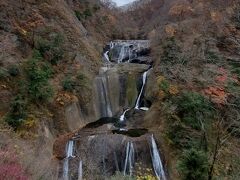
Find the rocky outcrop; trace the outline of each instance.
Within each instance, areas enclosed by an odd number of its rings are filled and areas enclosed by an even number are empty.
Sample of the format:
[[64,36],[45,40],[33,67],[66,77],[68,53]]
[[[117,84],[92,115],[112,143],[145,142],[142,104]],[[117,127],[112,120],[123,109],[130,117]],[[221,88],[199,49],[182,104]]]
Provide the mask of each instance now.
[[103,117],[111,117],[116,115],[126,109],[134,106],[139,92],[140,92],[141,86],[142,77],[142,73],[150,67],[147,65],[136,64],[132,64],[126,63],[128,64],[120,64],[116,65],[112,68],[103,70],[95,79],[95,85],[94,106],[96,114],[96,119]]

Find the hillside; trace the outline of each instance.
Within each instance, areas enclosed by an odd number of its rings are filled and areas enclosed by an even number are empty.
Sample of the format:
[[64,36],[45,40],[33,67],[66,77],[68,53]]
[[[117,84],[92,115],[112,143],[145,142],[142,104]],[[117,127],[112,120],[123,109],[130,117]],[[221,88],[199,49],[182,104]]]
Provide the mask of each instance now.
[[110,0],[1,0],[0,5],[0,165],[0,179],[34,179],[125,179],[150,180],[158,178],[192,180],[228,179],[232,180],[239,179],[240,160],[239,156],[240,142],[240,50],[240,4],[238,0],[138,0],[119,9]]
[[[71,1],[59,0],[41,1],[35,0],[27,1],[23,0],[17,1],[0,1],[0,54],[0,100],[1,104],[0,109],[0,114],[1,118],[0,125],[0,134],[1,162],[4,166],[0,168],[0,171],[4,171],[4,168],[13,164],[18,170],[15,175],[13,171],[7,172],[5,177],[21,175],[33,179],[52,179],[55,175],[55,166],[52,166],[52,148],[55,137],[77,128],[81,125],[82,121],[77,122],[78,114],[66,114],[65,109],[68,108],[81,107],[84,116],[90,113],[92,108],[91,96],[92,82],[102,62],[102,49],[105,44],[112,36],[112,32],[109,27],[114,27],[117,23],[116,17],[105,5],[98,1]],[[12,163],[11,156],[17,152],[17,154],[14,160],[17,163]],[[89,121],[94,120],[94,115],[88,117]]]
[[[131,14],[139,27],[144,27],[139,29],[149,37],[152,41],[152,55],[154,63],[154,68],[159,84],[158,101],[164,109],[159,117],[163,117],[148,126],[161,126],[161,133],[165,135],[165,146],[170,157],[169,168],[172,175],[172,179],[180,178],[193,179],[207,178],[203,172],[194,177],[194,172],[198,169],[193,169],[187,173],[187,164],[180,166],[176,165],[176,161],[184,163],[184,158],[192,158],[189,153],[200,153],[198,158],[201,158],[201,153],[205,154],[208,159],[208,166],[210,166],[206,173],[209,179],[215,177],[218,179],[238,179],[239,175],[238,171],[239,167],[238,151],[239,147],[239,84],[239,62],[240,58],[239,49],[239,1],[210,1],[206,0],[202,1],[195,0],[191,1],[179,0],[165,1],[161,2],[153,0],[146,5],[140,3],[136,8],[131,8],[127,14]],[[210,106],[209,110],[203,110],[205,105]],[[185,161],[185,163],[194,163],[195,159],[190,159],[193,161]],[[209,101],[211,105],[204,104],[204,101]],[[214,117],[208,117],[209,113],[213,113]],[[197,148],[198,152],[192,151]]]

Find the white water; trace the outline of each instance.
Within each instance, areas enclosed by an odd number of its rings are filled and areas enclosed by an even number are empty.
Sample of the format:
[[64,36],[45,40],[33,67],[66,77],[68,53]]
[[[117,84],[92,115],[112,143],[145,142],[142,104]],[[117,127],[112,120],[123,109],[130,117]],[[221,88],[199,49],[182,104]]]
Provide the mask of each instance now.
[[135,105],[135,109],[139,109],[139,106],[141,105],[139,105],[141,98],[145,85],[147,77],[147,75],[148,71],[144,72],[142,79],[143,83],[142,81],[142,87],[138,97]]
[[109,54],[108,56],[109,52],[110,51],[106,51],[104,54],[104,58],[108,61],[107,62],[111,63],[110,59],[109,58]]
[[152,134],[151,141],[152,150],[151,153],[152,163],[154,170],[156,177],[157,175],[158,180],[166,180],[166,176],[164,171],[163,166],[161,159],[160,154],[158,150],[156,142]]
[[63,170],[63,178],[64,180],[68,180],[69,178],[68,173],[69,175],[69,158],[74,157],[75,157],[73,154],[74,146],[74,142],[71,140],[67,143],[66,148],[66,158],[64,159]]
[[114,44],[111,40],[110,45],[110,49],[113,49],[114,48]]
[[122,63],[123,59],[124,59],[125,51],[125,45],[122,45],[118,59],[118,63]]
[[82,180],[83,178],[83,164],[81,159],[79,163],[78,176],[78,180]]
[[125,119],[125,114],[131,109],[128,109],[124,111],[124,113],[120,116],[120,120],[122,123]]
[[108,86],[108,77],[105,75],[103,75],[96,78],[96,82],[98,93],[98,100],[100,109],[100,113],[101,117],[112,117],[113,113],[112,112],[111,103],[109,95]]
[[126,154],[123,173],[125,175],[126,175],[128,171],[129,173],[129,175],[132,176],[133,172],[134,165],[135,161],[133,160],[135,160],[134,153],[135,155],[134,147],[132,142],[128,142],[127,145],[126,150]]
[[67,158],[71,157],[75,157],[73,155],[74,146],[74,142],[71,140],[70,140],[67,145],[67,149],[66,150],[67,154]]

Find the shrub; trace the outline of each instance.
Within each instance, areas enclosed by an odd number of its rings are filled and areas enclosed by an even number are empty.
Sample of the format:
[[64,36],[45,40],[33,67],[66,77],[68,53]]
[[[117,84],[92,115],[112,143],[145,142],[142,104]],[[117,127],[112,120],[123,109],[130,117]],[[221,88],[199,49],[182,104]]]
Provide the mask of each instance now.
[[79,11],[75,11],[75,14],[79,21],[82,21],[80,20],[84,17],[83,16]]
[[0,151],[0,171],[1,177],[0,179],[10,180],[28,180],[29,178],[26,172],[25,172],[16,155],[16,152],[10,150],[6,148],[1,148]]
[[193,147],[199,148],[200,146],[200,139],[198,134],[196,133],[192,133],[191,129],[190,129],[186,126],[178,119],[175,117],[170,117],[169,119],[168,117],[167,132],[166,134],[170,141],[170,144],[174,145],[176,148],[180,149],[184,148],[189,149]]
[[215,64],[220,61],[220,58],[215,52],[207,50],[206,55],[206,59],[207,63],[210,63]]
[[35,51],[33,57],[27,61],[26,71],[28,82],[28,92],[32,100],[36,101],[40,100],[41,101],[46,101],[51,97],[53,96],[53,90],[51,86],[48,81],[52,74],[52,71],[50,67],[47,63],[43,61],[41,56],[39,52],[37,51]]
[[178,163],[178,171],[179,171],[181,175],[183,180],[206,180],[208,175],[208,161],[207,154],[201,151],[199,151],[195,149],[189,149],[191,150],[186,150],[183,154],[180,161]]
[[181,59],[179,55],[180,55],[181,51],[179,46],[178,46],[174,37],[170,37],[172,38],[167,38],[162,48],[163,50],[163,52],[161,58],[162,62],[168,64],[172,64],[179,63],[179,62]]
[[26,116],[26,100],[23,96],[19,95],[17,96],[16,96],[10,106],[10,111],[7,116],[6,118],[6,122],[12,127],[16,130],[24,121],[24,119]]
[[20,74],[20,71],[18,66],[16,65],[12,65],[8,67],[8,72],[10,75],[15,77],[16,76]]
[[181,119],[185,124],[190,126],[193,128],[197,129],[201,129],[201,123],[206,123],[213,115],[213,109],[211,104],[205,97],[198,93],[192,92],[185,92],[178,98],[177,103],[178,109],[177,107],[178,114]]
[[76,81],[72,80],[69,76],[65,78],[62,83],[63,89],[66,91],[70,91],[70,92],[74,90],[75,86],[75,82]]
[[167,80],[163,80],[159,85],[159,88],[165,92],[166,93],[168,93],[170,85],[168,81]]
[[83,73],[79,72],[76,77],[67,76],[63,81],[62,84],[63,89],[67,91],[71,92],[75,90],[75,91],[80,92],[82,88],[86,88],[88,87],[87,83],[88,79],[87,78]]
[[64,52],[62,45],[64,40],[64,39],[62,35],[58,33],[52,34],[54,33],[50,33],[49,37],[44,39],[40,37],[37,40],[36,46],[42,56],[48,60],[51,64],[57,64],[62,58],[63,60]]
[[92,13],[90,9],[88,7],[83,13],[84,17],[87,18],[92,16]]

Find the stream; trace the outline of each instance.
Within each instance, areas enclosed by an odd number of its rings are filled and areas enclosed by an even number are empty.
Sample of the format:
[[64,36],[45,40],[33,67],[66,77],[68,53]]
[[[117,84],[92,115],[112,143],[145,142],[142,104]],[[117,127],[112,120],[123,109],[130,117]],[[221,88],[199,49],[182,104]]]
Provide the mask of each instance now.
[[60,163],[59,179],[67,180],[100,179],[105,179],[113,175],[118,171],[125,175],[134,176],[139,174],[139,169],[152,169],[149,173],[154,176],[159,180],[166,180],[167,178],[165,167],[162,157],[153,134],[148,132],[148,130],[143,128],[135,128],[131,119],[132,114],[145,114],[151,107],[145,100],[145,94],[148,77],[152,69],[151,65],[148,60],[148,56],[151,43],[147,40],[117,40],[109,43],[104,50],[103,55],[104,66],[100,69],[100,73],[95,79],[94,83],[95,91],[95,104],[99,120],[95,122],[90,123],[80,130],[67,142],[65,150],[66,154],[64,159]]

